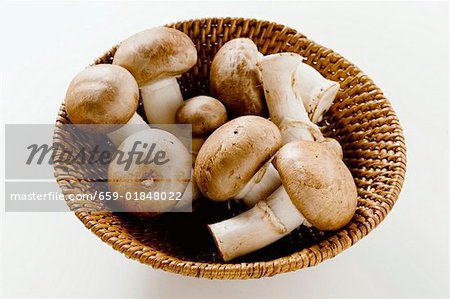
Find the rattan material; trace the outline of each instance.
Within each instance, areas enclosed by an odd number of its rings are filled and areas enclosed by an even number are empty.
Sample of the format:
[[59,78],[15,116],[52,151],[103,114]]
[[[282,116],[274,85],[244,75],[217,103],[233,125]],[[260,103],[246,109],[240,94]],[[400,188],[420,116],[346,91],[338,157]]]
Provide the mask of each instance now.
[[[242,211],[242,207],[233,202],[231,210],[225,204],[200,201],[199,207],[195,213],[183,213],[165,214],[151,220],[124,215],[101,212],[95,213],[82,211],[83,206],[68,204],[84,225],[104,241],[128,257],[157,268],[184,275],[218,279],[244,279],[265,277],[316,265],[335,256],[365,236],[384,219],[398,198],[404,178],[406,166],[406,150],[401,127],[392,107],[379,88],[359,69],[340,55],[310,40],[293,29],[272,22],[235,18],[213,18],[180,22],[169,26],[179,29],[191,37],[198,49],[198,61],[196,66],[180,80],[185,97],[209,93],[209,66],[216,52],[226,41],[238,37],[250,37],[264,55],[286,51],[296,52],[307,58],[306,62],[318,70],[326,78],[340,82],[341,88],[336,101],[321,123],[321,128],[325,135],[337,138],[343,146],[345,161],[355,178],[359,195],[357,212],[351,223],[343,229],[334,233],[327,233],[301,227],[288,236],[269,247],[230,263],[222,262],[204,224],[227,218]],[[55,163],[55,176],[64,194],[93,191],[90,183],[78,180],[90,173],[104,174],[105,169],[84,169]],[[69,122],[62,104],[57,120],[54,137],[54,141],[69,147],[88,142],[74,137],[61,130],[61,125]],[[115,52],[115,47],[98,59],[94,63],[110,63]]]

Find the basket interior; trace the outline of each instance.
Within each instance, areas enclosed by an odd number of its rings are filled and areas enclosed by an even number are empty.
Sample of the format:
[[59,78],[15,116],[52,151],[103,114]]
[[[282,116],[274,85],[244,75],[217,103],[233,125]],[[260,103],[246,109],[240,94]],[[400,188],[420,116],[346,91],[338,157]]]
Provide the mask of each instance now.
[[[244,207],[237,202],[217,203],[201,199],[196,203],[197,209],[192,213],[167,213],[151,219],[133,216],[124,213],[84,212],[83,208],[103,209],[98,202],[81,205],[69,204],[86,226],[116,249],[131,257],[153,266],[181,274],[214,278],[243,278],[267,276],[313,265],[333,256],[355,243],[380,223],[395,203],[402,185],[405,169],[405,148],[402,132],[397,118],[389,103],[377,86],[360,70],[340,55],[310,40],[293,29],[271,22],[233,18],[218,19],[214,18],[181,22],[170,26],[183,31],[191,37],[198,51],[198,63],[179,80],[185,99],[198,95],[209,95],[209,67],[216,52],[228,40],[238,37],[247,37],[253,40],[264,55],[281,52],[295,52],[306,58],[305,62],[315,68],[325,77],[340,83],[341,88],[333,105],[319,125],[325,136],[335,138],[341,143],[344,153],[344,161],[353,175],[358,189],[358,208],[352,222],[340,231],[326,233],[302,226],[286,237],[263,249],[233,261],[224,267],[213,241],[205,225],[225,219],[244,211]],[[93,185],[79,180],[88,174],[105,175],[107,166],[97,166],[89,168],[81,168],[74,165],[62,165],[55,163],[55,176],[65,194],[81,191],[92,192]],[[62,143],[66,146],[88,146],[88,140],[61,130],[61,125],[70,122],[62,105],[57,121],[54,138],[55,143]],[[115,47],[98,59],[94,63],[111,63]],[[287,267],[273,268],[280,261],[289,263]],[[271,271],[252,271],[270,265]],[[142,105],[137,111],[144,117]],[[242,270],[242,264],[248,269],[237,273],[236,269]]]

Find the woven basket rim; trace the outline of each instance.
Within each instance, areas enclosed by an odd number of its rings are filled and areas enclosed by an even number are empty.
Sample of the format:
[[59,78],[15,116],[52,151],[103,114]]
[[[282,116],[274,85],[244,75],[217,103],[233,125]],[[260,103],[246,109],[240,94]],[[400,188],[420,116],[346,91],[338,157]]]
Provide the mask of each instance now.
[[[350,247],[374,229],[385,217],[389,213],[398,197],[402,187],[406,170],[406,147],[402,129],[393,109],[389,106],[390,111],[394,117],[395,129],[399,132],[398,141],[401,145],[396,153],[402,158],[402,163],[390,185],[390,191],[392,206],[385,205],[383,211],[376,211],[368,218],[370,223],[356,224],[352,222],[333,236],[324,240],[319,243],[288,255],[274,259],[259,262],[219,263],[209,263],[186,260],[171,256],[150,247],[137,240],[132,241],[136,246],[145,248],[146,256],[137,254],[133,250],[117,247],[108,239],[107,232],[96,229],[90,218],[91,213],[76,211],[75,214],[87,228],[115,249],[123,253],[129,258],[137,260],[154,268],[189,276],[220,279],[242,279],[266,277],[317,265],[321,262],[331,258]],[[368,83],[373,85],[374,89],[382,95],[381,91],[367,75],[344,57],[321,45],[316,43],[294,29],[274,22],[249,18],[219,17],[208,18],[192,19],[171,23],[165,26],[169,27],[182,28],[192,23],[197,25],[210,26],[219,22],[225,23],[229,22],[233,27],[238,23],[249,23],[254,22],[266,27],[279,27],[295,36],[299,35],[315,46],[330,52],[355,68],[355,75],[364,77]],[[65,177],[64,171],[55,163],[54,168],[54,174],[63,194],[67,195],[71,192],[64,183]],[[66,115],[63,101],[58,114],[55,127],[59,127],[66,122]],[[116,49],[115,45],[101,57],[105,57]],[[98,64],[102,60],[98,58],[93,64]]]

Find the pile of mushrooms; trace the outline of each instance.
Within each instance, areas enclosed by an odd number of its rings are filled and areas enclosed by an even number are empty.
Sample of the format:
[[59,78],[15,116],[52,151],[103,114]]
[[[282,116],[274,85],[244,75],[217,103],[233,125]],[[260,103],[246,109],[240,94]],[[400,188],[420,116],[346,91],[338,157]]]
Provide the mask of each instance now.
[[[113,159],[108,169],[108,181],[110,189],[121,194],[137,191],[181,192],[182,202],[172,201],[121,202],[122,208],[129,212],[153,211],[146,216],[153,216],[190,204],[201,193],[206,199],[214,201],[240,200],[249,208],[245,212],[226,220],[209,224],[208,228],[224,261],[228,261],[260,249],[282,238],[301,225],[313,226],[320,230],[339,230],[351,221],[357,207],[357,192],[353,177],[343,161],[343,151],[338,141],[323,136],[318,124],[331,106],[339,90],[339,83],[326,79],[312,67],[303,62],[303,57],[295,53],[281,53],[264,56],[250,38],[236,38],[224,44],[212,61],[210,73],[211,95],[199,95],[190,99],[183,99],[177,79],[197,63],[197,51],[191,39],[181,31],[163,27],[157,27],[131,36],[119,45],[112,63],[88,67],[74,78],[69,87],[65,99],[66,109],[71,122],[79,124],[109,124],[99,133],[106,134],[118,149],[127,152],[138,141],[156,143],[158,147],[169,152],[174,162],[171,167],[134,164],[128,169]],[[192,124],[192,143],[189,147],[170,132],[153,128],[151,124]],[[148,125],[136,112],[139,100],[142,100]],[[172,177],[163,181],[161,177]]]

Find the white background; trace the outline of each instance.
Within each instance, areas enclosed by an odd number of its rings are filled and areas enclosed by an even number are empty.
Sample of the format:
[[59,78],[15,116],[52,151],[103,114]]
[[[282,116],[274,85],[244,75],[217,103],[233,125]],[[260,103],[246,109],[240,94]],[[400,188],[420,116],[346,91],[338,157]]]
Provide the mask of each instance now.
[[406,181],[399,200],[393,210],[377,229],[349,250],[316,267],[265,279],[249,281],[214,281],[184,277],[157,270],[125,258],[91,233],[70,213],[1,213],[2,278],[0,284],[4,296],[33,296],[82,297],[208,298],[359,297],[444,297],[448,295],[448,238],[449,234],[448,203],[448,3],[403,2],[391,3],[324,2],[250,3],[235,2],[133,3],[82,2],[35,4],[2,2],[1,29],[2,72],[1,112],[4,123],[53,123],[68,84],[73,76],[106,50],[128,36],[146,28],[185,19],[210,16],[240,16],[271,20],[293,27],[320,43],[340,53],[364,70],[380,86],[392,103],[404,128],[408,150],[408,168]]

